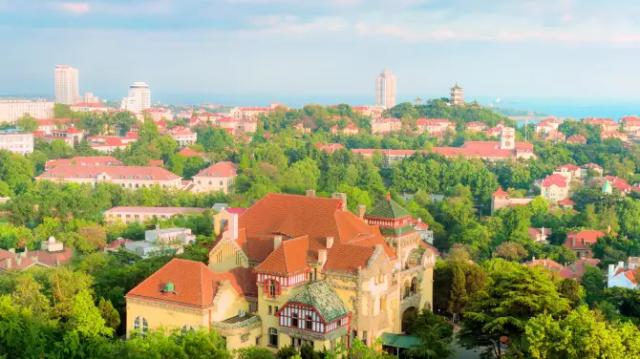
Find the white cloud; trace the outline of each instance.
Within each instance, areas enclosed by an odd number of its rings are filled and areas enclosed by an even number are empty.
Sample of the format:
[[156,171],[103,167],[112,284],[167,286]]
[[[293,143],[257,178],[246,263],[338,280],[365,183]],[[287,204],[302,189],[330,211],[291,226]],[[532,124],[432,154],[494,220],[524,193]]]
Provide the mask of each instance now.
[[83,2],[65,2],[60,4],[60,8],[64,11],[73,14],[79,15],[87,13],[91,11],[91,6],[89,3]]

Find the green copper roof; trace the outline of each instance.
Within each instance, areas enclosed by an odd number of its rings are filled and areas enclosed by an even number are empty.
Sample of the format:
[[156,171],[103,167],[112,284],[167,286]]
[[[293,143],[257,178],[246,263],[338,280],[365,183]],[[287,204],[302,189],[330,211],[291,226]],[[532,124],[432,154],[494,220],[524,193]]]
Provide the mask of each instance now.
[[347,310],[342,301],[329,285],[324,281],[317,281],[307,285],[298,293],[289,300],[291,302],[297,302],[314,307],[327,322],[333,321],[347,314]]
[[602,192],[605,193],[612,193],[612,188],[611,183],[607,180],[606,180],[603,185],[602,188]]
[[381,234],[386,235],[394,235],[398,236],[402,235],[406,233],[413,232],[414,228],[410,225],[406,225],[406,226],[395,228],[387,228],[381,227],[380,230]]
[[387,346],[393,347],[397,348],[408,349],[419,346],[421,342],[419,338],[414,336],[406,335],[391,333],[383,333],[381,337],[382,345]]
[[405,217],[410,215],[409,212],[388,196],[386,198],[379,202],[377,204],[367,215],[372,217],[385,218],[400,218]]

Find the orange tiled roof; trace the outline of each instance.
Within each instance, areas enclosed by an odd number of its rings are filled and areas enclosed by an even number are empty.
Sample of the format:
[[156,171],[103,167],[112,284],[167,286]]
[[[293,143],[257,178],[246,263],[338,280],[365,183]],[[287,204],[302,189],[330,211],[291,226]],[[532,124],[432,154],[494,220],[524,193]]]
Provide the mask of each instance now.
[[268,255],[264,261],[254,268],[256,272],[262,272],[274,274],[287,275],[298,274],[306,271],[310,268],[307,263],[307,257],[309,246],[308,235],[283,241],[279,247]]
[[200,171],[196,176],[217,177],[232,177],[236,176],[236,165],[229,161],[221,161],[223,162],[218,162]]
[[172,180],[179,179],[180,177],[164,168],[152,166],[91,166],[69,165],[62,165],[49,169],[37,178],[50,179],[79,178],[95,178],[103,172],[113,179],[125,179],[154,180],[158,181],[165,180]]
[[[385,252],[391,259],[396,257],[394,250],[386,244],[377,227],[371,226],[352,213],[341,209],[342,200],[334,199],[274,193],[265,196],[246,211],[239,219],[239,237],[237,242],[252,261],[261,262],[267,258],[273,250],[273,236],[283,235],[283,244],[294,238],[305,236],[308,238],[308,256],[315,258],[318,250],[326,248],[326,237],[334,237],[334,245],[328,252],[328,258],[325,268],[329,270],[353,270],[359,266],[365,266],[369,256],[363,255],[371,252],[376,245],[381,244]],[[346,251],[353,252],[354,256],[334,258],[336,251]]]
[[[135,297],[154,300],[166,301],[189,306],[208,307],[212,305],[221,281],[229,281],[235,290],[242,295],[244,292],[241,280],[250,280],[250,278],[243,278],[239,270],[221,273],[215,273],[201,262],[189,260],[174,258],[157,271],[127,293],[126,297]],[[164,292],[165,285],[169,282],[173,284],[175,290],[171,292]]]

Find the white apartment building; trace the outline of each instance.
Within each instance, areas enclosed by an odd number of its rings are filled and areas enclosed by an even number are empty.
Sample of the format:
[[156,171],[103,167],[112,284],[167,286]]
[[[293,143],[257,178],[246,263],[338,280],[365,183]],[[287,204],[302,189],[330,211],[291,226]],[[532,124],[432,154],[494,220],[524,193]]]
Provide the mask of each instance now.
[[11,99],[9,100],[0,100],[0,123],[7,123],[5,122],[13,123],[19,118],[27,114],[35,118],[53,118],[53,113],[54,103],[50,101],[42,100]]
[[129,92],[127,97],[123,98],[121,105],[121,109],[126,110],[136,114],[141,114],[145,110],[151,108],[151,95],[149,85],[144,82],[134,82],[129,88]]
[[23,154],[33,153],[34,143],[33,133],[26,133],[14,131],[0,131],[0,150],[5,150],[16,153]]
[[79,86],[79,73],[77,69],[67,65],[56,65],[54,73],[55,81],[55,99],[56,103],[71,105],[80,101]]
[[395,106],[396,102],[396,76],[392,72],[386,69],[381,72],[376,79],[376,105],[381,106],[385,108],[390,108]]

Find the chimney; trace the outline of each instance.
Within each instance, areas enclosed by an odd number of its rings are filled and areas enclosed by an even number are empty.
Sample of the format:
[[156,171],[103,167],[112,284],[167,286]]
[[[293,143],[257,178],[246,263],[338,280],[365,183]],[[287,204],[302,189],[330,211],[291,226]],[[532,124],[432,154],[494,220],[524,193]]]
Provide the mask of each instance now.
[[325,249],[319,249],[318,252],[318,263],[323,267],[327,260],[327,250]]
[[614,273],[614,266],[613,264],[609,264],[608,267],[608,278],[609,278],[613,277]]
[[327,249],[333,248],[332,247],[334,243],[334,237],[330,236],[328,237],[326,237],[326,245],[325,245]]
[[366,205],[362,204],[359,204],[358,207],[358,217],[362,219],[363,219],[366,213]]
[[239,225],[238,223],[239,219],[239,215],[234,213],[230,217],[228,225],[228,229],[232,235],[232,239],[234,240],[238,238],[238,229]]
[[6,268],[9,269],[13,268],[12,267],[12,258],[10,257],[8,258],[7,259],[6,264]]
[[283,237],[281,235],[278,235],[274,236],[274,250],[281,246]]
[[332,194],[332,198],[341,200],[341,209],[343,210],[347,210],[347,197],[345,193],[337,192],[336,192]]
[[314,189],[307,189],[306,192],[306,196],[309,197],[316,197],[316,193]]
[[14,253],[15,255],[15,248],[11,248],[8,250],[10,253]]

